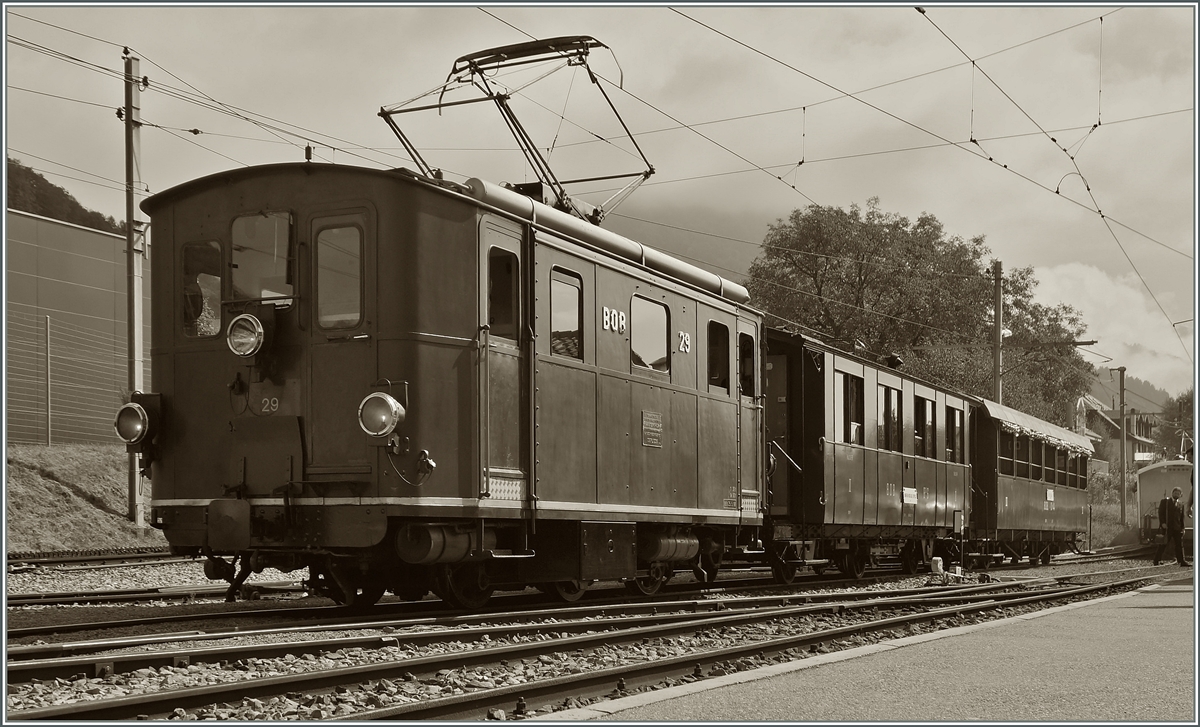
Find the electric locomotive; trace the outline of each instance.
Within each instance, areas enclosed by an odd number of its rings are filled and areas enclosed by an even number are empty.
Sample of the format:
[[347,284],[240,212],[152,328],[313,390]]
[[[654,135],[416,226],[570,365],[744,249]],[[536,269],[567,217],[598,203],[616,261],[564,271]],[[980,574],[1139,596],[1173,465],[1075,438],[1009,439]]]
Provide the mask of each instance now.
[[155,235],[152,361],[157,392],[136,394],[117,416],[116,430],[140,456],[152,484],[151,520],[178,553],[204,554],[209,577],[231,581],[230,595],[251,571],[308,568],[310,588],[345,604],[371,604],[387,590],[408,600],[432,591],[459,607],[480,608],[495,588],[534,585],[570,601],[597,579],[617,579],[650,594],[682,567],[712,578],[724,551],[760,552],[764,493],[760,367],[761,315],[748,307],[745,288],[500,186],[472,179],[465,186],[401,170],[384,171],[305,162],[254,167],[212,175],[157,194],[143,203]]
[[[540,181],[515,186],[446,181],[391,119],[403,109],[380,111],[420,170],[379,170],[308,162],[259,166],[211,175],[157,194],[142,203],[154,231],[152,328],[154,393],[135,392],[114,423],[152,482],[151,519],[176,552],[204,555],[209,578],[230,581],[229,599],[251,571],[308,569],[308,588],[347,605],[371,605],[387,591],[413,601],[432,591],[456,607],[479,609],[498,588],[536,587],[564,601],[576,601],[595,580],[622,580],[632,592],[653,594],[680,569],[710,583],[725,563],[770,565],[778,581],[791,582],[799,567],[835,568],[857,578],[878,558],[895,556],[910,573],[937,554],[965,562],[1028,555],[1035,560],[1071,547],[1080,531],[1089,442],[1078,434],[785,331],[768,331],[744,287],[598,226],[608,210],[572,200],[513,113],[496,70],[546,61],[586,68],[590,51],[607,47],[589,36],[569,36],[490,49],[458,58],[428,109],[474,102],[441,99],[453,86],[474,88],[498,108]],[[633,179],[605,204],[618,202],[655,171],[644,171],[576,180]]]

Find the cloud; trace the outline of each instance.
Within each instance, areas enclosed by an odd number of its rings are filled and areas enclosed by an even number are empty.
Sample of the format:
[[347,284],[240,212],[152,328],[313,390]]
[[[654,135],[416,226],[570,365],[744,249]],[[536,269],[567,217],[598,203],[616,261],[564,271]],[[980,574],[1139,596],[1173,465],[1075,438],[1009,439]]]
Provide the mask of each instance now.
[[[1097,345],[1085,349],[1114,358],[1110,363],[1092,355],[1086,357],[1098,366],[1126,366],[1129,374],[1148,381],[1176,395],[1193,385],[1194,369],[1171,325],[1147,294],[1135,274],[1115,276],[1085,263],[1073,262],[1055,266],[1034,268],[1040,284],[1034,296],[1038,302],[1048,305],[1067,303],[1080,311],[1088,329],[1086,338],[1098,340]],[[1193,323],[1186,323],[1177,327],[1189,351],[1194,349]],[[1132,340],[1129,331],[1138,331],[1139,335]]]

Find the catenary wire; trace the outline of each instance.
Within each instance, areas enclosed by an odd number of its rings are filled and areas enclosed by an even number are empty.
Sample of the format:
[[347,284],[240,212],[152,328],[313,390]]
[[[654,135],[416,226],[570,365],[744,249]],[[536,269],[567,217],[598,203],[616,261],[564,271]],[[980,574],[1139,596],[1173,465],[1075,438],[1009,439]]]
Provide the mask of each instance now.
[[[1011,103],[1050,141],[1069,158],[1073,168],[1085,182],[1086,191],[1093,204],[1095,213],[1099,215],[1105,227],[1150,296],[1169,323],[1171,318],[1120,240],[1106,219],[1091,187],[1079,168],[1077,159],[1065,149],[1002,87],[981,67],[972,61],[974,67]],[[965,57],[971,61],[969,54],[943,30],[937,24],[924,9],[917,8],[921,15]],[[1189,361],[1193,361],[1190,350],[1177,330],[1172,326],[1173,331],[1187,355]]]

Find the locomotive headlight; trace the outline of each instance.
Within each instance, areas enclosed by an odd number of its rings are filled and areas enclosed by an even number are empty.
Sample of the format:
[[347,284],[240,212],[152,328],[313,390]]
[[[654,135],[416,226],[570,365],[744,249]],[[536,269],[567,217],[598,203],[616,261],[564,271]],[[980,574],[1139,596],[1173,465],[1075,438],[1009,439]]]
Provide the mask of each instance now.
[[384,392],[373,392],[365,397],[360,404],[358,413],[359,423],[364,432],[374,437],[388,437],[405,419],[405,409],[396,399]]
[[129,403],[119,408],[114,424],[114,429],[119,437],[128,444],[137,444],[144,439],[150,427],[150,419],[145,409],[137,403]]
[[227,329],[227,343],[231,351],[237,355],[243,357],[253,356],[261,350],[265,339],[265,330],[263,324],[253,315],[247,313],[236,316],[230,323]]

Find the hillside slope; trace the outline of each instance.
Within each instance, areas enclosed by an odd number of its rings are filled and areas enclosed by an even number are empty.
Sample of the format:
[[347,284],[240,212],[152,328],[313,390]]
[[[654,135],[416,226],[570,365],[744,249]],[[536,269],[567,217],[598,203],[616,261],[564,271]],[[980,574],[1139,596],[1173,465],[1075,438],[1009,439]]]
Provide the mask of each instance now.
[[6,494],[7,552],[155,546],[165,546],[166,542],[160,531],[149,529],[145,537],[140,537],[134,525],[126,519],[127,501],[127,456],[123,445],[86,445],[82,444],[47,446],[14,444],[7,447]]

